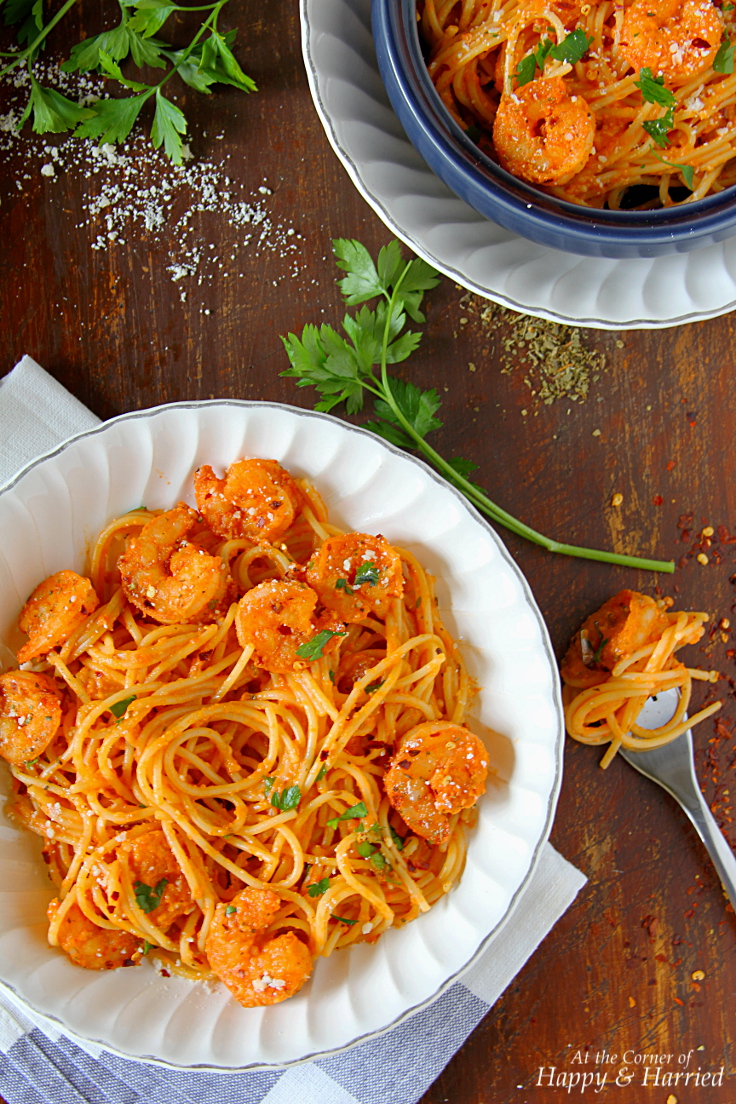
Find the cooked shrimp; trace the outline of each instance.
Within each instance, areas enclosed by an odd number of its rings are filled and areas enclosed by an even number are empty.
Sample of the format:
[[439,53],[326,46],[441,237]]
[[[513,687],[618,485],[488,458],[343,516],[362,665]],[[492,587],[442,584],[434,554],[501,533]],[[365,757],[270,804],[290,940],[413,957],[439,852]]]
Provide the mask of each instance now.
[[177,917],[189,913],[193,908],[192,896],[186,879],[161,829],[154,829],[122,844],[116,851],[116,858],[127,867],[132,888],[142,886],[154,890],[163,880],[166,884],[160,896],[160,903],[150,911],[151,921],[164,932]]
[[573,637],[561,666],[562,677],[567,684],[580,688],[592,687],[606,680],[616,664],[659,637],[670,623],[666,610],[666,603],[630,590],[624,590],[604,603],[602,607],[587,618],[579,632]]
[[647,0],[637,0],[625,10],[619,49],[622,57],[635,70],[649,68],[654,75],[664,74],[665,78],[681,81],[689,79],[709,68],[721,43],[723,26],[716,7],[708,0]]
[[198,508],[212,531],[224,538],[231,539],[247,538],[259,542],[272,542],[286,531],[291,524],[301,503],[301,494],[291,475],[274,460],[264,459],[239,460],[228,467],[224,479],[219,479],[209,465],[204,465],[194,474],[194,487]]
[[[243,648],[252,644],[254,648],[253,660],[256,665],[272,672],[288,672],[303,663],[297,653],[297,649],[309,643],[323,629],[328,628],[337,633],[345,627],[331,615],[313,616],[318,600],[316,592],[305,584],[292,581],[266,580],[248,591],[239,602],[235,620],[238,641]],[[323,654],[335,647],[334,638],[323,644]]]
[[482,742],[466,728],[447,722],[424,722],[413,729],[404,736],[384,778],[385,791],[391,804],[412,831],[436,845],[445,844],[450,837],[452,815],[472,806],[484,791],[488,767],[488,755]]
[[244,1007],[271,1005],[283,1001],[296,993],[309,978],[312,967],[312,956],[306,946],[293,931],[270,937],[265,932],[282,902],[273,890],[248,887],[237,894],[228,905],[218,904],[206,940],[205,949],[211,969]]
[[[132,965],[140,958],[141,944],[139,939],[127,931],[115,930],[100,927],[92,922],[75,902],[69,908],[60,923],[57,935],[57,943],[75,964],[91,970],[109,970]],[[48,905],[47,915],[52,926],[60,906],[59,900],[55,898]]]
[[400,556],[383,537],[355,533],[327,538],[307,569],[307,581],[316,592],[324,606],[338,615],[341,620],[350,623],[357,623],[374,611],[381,617],[386,616],[392,599],[400,597],[403,593],[403,576]]
[[42,754],[53,739],[61,722],[61,700],[53,680],[45,675],[27,671],[11,670],[0,676],[0,755],[12,764],[18,765],[36,758]]
[[18,662],[23,663],[44,654],[66,640],[99,605],[99,599],[90,581],[71,570],[63,570],[49,577],[35,589],[22,609],[18,622],[19,629],[29,635],[29,639],[18,652]]
[[571,95],[562,76],[536,79],[501,96],[493,127],[493,141],[501,165],[517,177],[536,184],[565,184],[584,167],[591,152],[595,135],[595,120],[583,96]]
[[227,566],[220,557],[211,555],[196,543],[185,539],[199,519],[195,510],[180,502],[176,507],[155,517],[144,525],[138,536],[131,539],[118,562],[124,591],[129,600],[143,612],[163,624],[212,622],[222,615],[229,603],[232,592]]

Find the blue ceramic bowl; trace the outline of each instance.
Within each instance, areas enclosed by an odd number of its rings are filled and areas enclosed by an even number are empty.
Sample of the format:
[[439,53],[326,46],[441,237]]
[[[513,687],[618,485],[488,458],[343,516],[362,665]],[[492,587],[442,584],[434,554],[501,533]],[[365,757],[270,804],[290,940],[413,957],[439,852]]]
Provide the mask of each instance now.
[[455,122],[437,94],[428,73],[418,37],[415,0],[372,0],[372,22],[379,67],[389,98],[409,138],[433,171],[462,199],[487,218],[515,233],[545,246],[585,255],[618,258],[654,257],[673,252],[686,252],[736,235],[736,187],[683,206],[649,211],[607,211],[582,207],[548,195],[509,174],[484,154]]

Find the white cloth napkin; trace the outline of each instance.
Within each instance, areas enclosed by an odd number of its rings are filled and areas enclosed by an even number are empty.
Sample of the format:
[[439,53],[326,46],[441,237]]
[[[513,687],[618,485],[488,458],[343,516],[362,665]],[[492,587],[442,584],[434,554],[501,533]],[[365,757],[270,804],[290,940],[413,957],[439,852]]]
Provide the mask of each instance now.
[[[415,1104],[566,910],[587,879],[547,843],[528,888],[517,903],[511,918],[472,968],[434,1002],[387,1033],[336,1056],[275,1071],[212,1073],[168,1070],[148,1063],[120,1058],[95,1045],[77,1045],[0,988],[0,1092],[10,1104],[196,1104],[217,1098],[218,1104]],[[0,383],[0,485],[40,454],[52,450],[65,438],[95,426],[99,420],[27,356]]]

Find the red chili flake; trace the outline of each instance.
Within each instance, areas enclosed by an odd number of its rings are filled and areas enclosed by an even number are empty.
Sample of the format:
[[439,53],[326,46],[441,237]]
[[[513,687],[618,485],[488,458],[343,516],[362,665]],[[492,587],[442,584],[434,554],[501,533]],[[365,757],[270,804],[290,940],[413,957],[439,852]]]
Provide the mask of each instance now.
[[655,959],[660,962],[666,963],[668,960],[667,961],[667,956],[663,954],[657,954],[656,956],[655,954]]
[[728,542],[729,538],[729,533],[727,528],[722,525],[718,525],[716,531],[717,536],[718,540],[722,543]]
[[678,1005],[683,1006],[684,1006],[684,1002],[680,999],[676,997],[672,998]]
[[660,495],[655,495],[652,501],[654,506],[661,506],[663,503],[663,497]]
[[673,460],[669,460],[666,466],[666,470],[668,471],[672,471],[675,467],[677,462]]
[[691,537],[691,530],[685,529],[681,531],[681,542],[688,543]]

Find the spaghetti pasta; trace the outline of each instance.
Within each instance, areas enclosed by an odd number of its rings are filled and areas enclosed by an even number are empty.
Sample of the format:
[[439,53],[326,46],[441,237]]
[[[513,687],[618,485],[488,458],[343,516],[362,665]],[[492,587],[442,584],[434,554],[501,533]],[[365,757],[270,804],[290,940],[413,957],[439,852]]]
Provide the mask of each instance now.
[[[587,619],[579,633],[572,640],[561,667],[566,725],[569,735],[580,742],[593,745],[610,744],[599,765],[605,770],[621,747],[635,752],[661,746],[675,739],[692,726],[717,711],[722,703],[714,702],[687,719],[693,679],[714,682],[719,678],[718,672],[686,667],[675,659],[675,651],[685,644],[695,643],[703,636],[706,613],[670,612],[671,599],[658,602],[641,594],[626,590],[611,599]],[[678,704],[669,722],[651,730],[636,723],[647,700],[672,688],[679,691]]]
[[49,939],[80,965],[99,970],[134,964],[150,952],[162,967],[195,978],[217,976],[245,1006],[276,1003],[296,992],[309,976],[314,958],[380,935],[428,910],[459,878],[465,860],[465,834],[489,767],[485,748],[463,723],[474,689],[456,645],[438,617],[433,581],[411,554],[369,534],[343,534],[330,523],[320,496],[306,480],[295,480],[274,461],[239,461],[220,482],[207,467],[195,480],[200,513],[182,503],[168,511],[136,510],[109,523],[92,547],[88,581],[68,570],[43,581],[23,608],[28,669],[0,675],[0,753],[10,762],[15,786],[8,813],[44,839],[44,857],[58,892],[49,909]]
[[420,29],[428,50],[428,69],[441,99],[456,120],[484,151],[515,175],[560,198],[589,207],[643,209],[697,200],[736,184],[736,79],[733,55],[734,5],[717,6],[709,0],[589,0],[419,0]]

